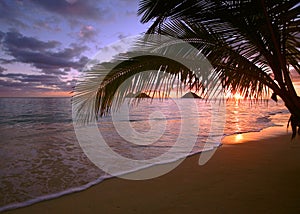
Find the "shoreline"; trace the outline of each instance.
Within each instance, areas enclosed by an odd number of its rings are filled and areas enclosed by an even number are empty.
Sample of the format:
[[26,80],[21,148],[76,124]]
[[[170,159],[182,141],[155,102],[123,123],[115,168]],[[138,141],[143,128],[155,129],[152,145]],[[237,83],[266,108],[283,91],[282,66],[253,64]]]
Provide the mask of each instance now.
[[[213,148],[206,151],[201,151],[193,153],[186,157],[179,158],[178,160],[174,160],[169,162],[157,164],[156,165],[146,166],[143,168],[135,170],[131,172],[125,172],[117,176],[108,176],[100,177],[97,179],[85,184],[81,186],[70,188],[72,189],[67,189],[59,192],[46,195],[39,196],[39,197],[17,203],[8,204],[4,206],[0,207],[0,212],[4,212],[27,207],[39,203],[46,201],[51,200],[62,197],[72,194],[87,190],[87,189],[91,188],[96,185],[98,185],[108,179],[118,178],[122,178],[122,176],[129,174],[139,173],[141,171],[146,170],[149,168],[158,168],[162,166],[172,164],[187,158],[191,157],[195,155],[199,155],[204,152],[209,152],[220,147],[224,145],[224,139],[229,139],[231,140],[226,140],[225,144],[234,144],[245,143],[243,139],[237,138],[239,139],[233,139],[237,136],[246,135],[255,135],[257,139],[263,138],[266,136],[263,133],[267,132],[268,129],[281,128],[281,126],[273,126],[265,128],[260,130],[254,131],[245,132],[241,133],[226,135],[222,138],[221,142],[218,146]],[[234,142],[238,140],[239,142]]]
[[[254,169],[247,167],[242,167],[237,158],[244,163],[250,164],[252,162],[258,163],[255,157],[248,154],[254,151],[261,155],[266,151],[271,151],[257,159],[265,163],[270,163],[263,168],[267,172],[272,168],[273,173],[279,163],[273,163],[269,158],[277,155],[273,153],[275,152],[288,159],[293,158],[298,161],[289,162],[288,166],[294,166],[297,173],[296,177],[300,178],[300,157],[298,158],[300,150],[300,136],[297,136],[293,143],[290,142],[291,131],[286,135],[286,127],[270,127],[259,132],[252,132],[241,134],[227,136],[223,138],[222,145],[205,165],[201,166],[198,165],[199,153],[188,157],[176,168],[172,171],[160,177],[150,180],[134,181],[126,180],[114,177],[103,181],[82,191],[76,192],[52,199],[39,202],[28,206],[6,211],[8,213],[35,213],[47,210],[46,213],[61,213],[65,210],[70,209],[76,213],[92,213],[101,211],[105,213],[135,213],[134,210],[140,210],[137,213],[148,211],[165,213],[163,207],[172,207],[172,213],[179,211],[183,212],[182,208],[173,202],[178,201],[178,197],[185,201],[188,199],[194,202],[194,196],[201,196],[200,201],[203,200],[205,189],[211,185],[204,185],[213,181],[217,183],[219,188],[225,188],[233,183],[228,181],[237,177],[244,177],[247,173],[251,172],[253,177],[256,173],[260,178],[261,170],[257,171],[254,167],[261,167],[253,165]],[[218,189],[206,192],[210,197],[205,199],[206,203],[210,204],[214,194],[216,195],[216,205],[228,196]],[[197,208],[196,204],[190,202],[189,213],[194,213],[195,209],[200,212],[201,202]],[[233,173],[231,168],[223,164],[222,159],[230,163],[238,172]],[[169,202],[163,206],[157,202],[165,200],[156,201],[156,199],[162,197]],[[263,188],[257,179],[256,185],[249,185],[253,188]],[[145,205],[144,207],[137,206],[134,202],[133,198]],[[299,204],[300,198],[295,195],[297,188],[293,194],[297,203]],[[141,171],[156,169],[161,166],[153,166]],[[300,185],[300,180],[291,177],[293,181],[297,181],[296,187]],[[287,151],[291,150],[294,155],[285,154],[283,150]],[[161,190],[161,193],[151,191],[155,189]],[[179,189],[183,195],[180,198],[178,194]],[[278,176],[284,176],[279,169]],[[299,210],[291,204],[292,210]],[[232,149],[237,152],[229,155],[225,153],[232,153]],[[146,206],[148,203],[153,202],[151,207]],[[172,184],[176,184],[173,188],[168,185]],[[199,176],[196,172],[207,176]],[[196,187],[197,191],[193,191],[192,187]],[[209,213],[218,213],[213,211],[210,209]],[[255,197],[259,197],[250,190]],[[268,189],[265,194],[273,189]],[[215,176],[209,176],[210,172]],[[185,187],[190,191],[184,191]],[[136,199],[134,195],[140,195]],[[221,203],[223,207],[226,207],[224,203]],[[289,180],[284,180],[284,182],[289,182]],[[140,193],[143,189],[145,193]],[[143,197],[145,201],[140,201]],[[228,199],[223,202],[228,203]],[[273,136],[275,132],[277,136]]]

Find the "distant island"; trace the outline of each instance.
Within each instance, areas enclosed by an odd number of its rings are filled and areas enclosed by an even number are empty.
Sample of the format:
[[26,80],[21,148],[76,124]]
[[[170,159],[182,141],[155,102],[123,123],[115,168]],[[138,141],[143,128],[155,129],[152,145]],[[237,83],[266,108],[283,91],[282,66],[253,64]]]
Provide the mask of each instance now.
[[203,99],[203,98],[199,96],[195,93],[191,92],[187,92],[186,94],[181,97],[182,98],[192,98]]
[[150,96],[145,93],[139,93],[133,94],[135,93],[130,93],[125,96],[128,98],[152,98]]

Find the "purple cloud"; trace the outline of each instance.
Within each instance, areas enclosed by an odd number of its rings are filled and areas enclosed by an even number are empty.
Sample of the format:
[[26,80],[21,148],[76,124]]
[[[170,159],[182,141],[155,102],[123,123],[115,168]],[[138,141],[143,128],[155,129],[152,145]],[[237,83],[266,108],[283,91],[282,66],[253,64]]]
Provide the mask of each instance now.
[[0,67],[0,74],[7,70],[7,69],[1,66]]
[[53,17],[49,18],[47,18],[43,20],[38,20],[34,21],[34,27],[37,29],[42,30],[46,30],[54,32],[60,32],[62,31],[61,27],[59,27],[57,23],[59,23],[59,20],[57,18]]
[[79,1],[71,0],[67,1],[61,0],[42,0],[44,1],[36,0],[32,0],[33,3],[37,5],[50,12],[58,14],[63,16],[80,18],[93,19],[102,19],[104,14],[104,10],[96,7],[96,2],[86,0],[84,1]]
[[32,75],[16,73],[4,74],[0,73],[0,86],[1,90],[9,91],[11,93],[10,94],[15,91],[21,91],[19,90],[28,91],[51,91],[54,89],[58,91],[72,91],[72,88],[75,84],[75,80],[72,80],[64,81],[56,75],[43,75],[45,74],[37,75]]
[[23,18],[23,13],[20,13],[20,9],[22,12],[22,8],[21,8],[14,4],[16,2],[12,1],[7,1],[1,0],[0,3],[0,22],[2,22],[6,24],[10,24],[11,26],[23,28],[29,28],[27,27],[29,26],[19,19],[22,18]]
[[51,49],[56,47],[60,45],[61,43],[57,41],[52,41],[44,42],[32,37],[26,37],[21,34],[20,33],[15,31],[10,31],[12,32],[8,32],[2,36],[4,39],[4,45],[5,45],[11,49],[13,48],[22,49],[29,49],[35,51],[41,51],[47,49]]
[[28,37],[24,36],[18,32],[7,32],[2,37],[1,44],[4,51],[13,58],[10,62],[19,62],[26,63],[30,64],[38,69],[41,69],[42,73],[62,75],[68,74],[63,70],[66,68],[72,68],[78,70],[82,69],[88,60],[86,57],[80,55],[88,48],[84,46],[72,43],[69,47],[59,50],[53,49],[59,47],[60,43],[56,41],[52,41],[44,42],[32,37]]
[[79,36],[80,40],[85,41],[94,41],[94,39],[97,34],[95,28],[89,25],[87,25],[82,27],[79,33]]

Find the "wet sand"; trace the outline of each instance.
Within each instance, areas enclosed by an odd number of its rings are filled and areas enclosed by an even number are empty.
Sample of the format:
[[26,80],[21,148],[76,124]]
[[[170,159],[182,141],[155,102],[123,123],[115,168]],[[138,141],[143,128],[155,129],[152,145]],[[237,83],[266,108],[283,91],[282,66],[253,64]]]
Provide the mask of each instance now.
[[[63,196],[59,198],[38,203],[30,206],[9,211],[6,213],[102,213],[106,214],[117,213],[201,213],[300,213],[300,135],[291,143],[291,130],[287,135],[285,127],[273,127],[258,133],[252,133],[230,136],[223,139],[223,144],[206,164],[202,166],[198,166],[199,154],[189,157],[174,170],[167,174],[157,178],[149,180],[135,181],[116,178],[109,179],[84,191]],[[145,170],[159,170],[158,165]]]

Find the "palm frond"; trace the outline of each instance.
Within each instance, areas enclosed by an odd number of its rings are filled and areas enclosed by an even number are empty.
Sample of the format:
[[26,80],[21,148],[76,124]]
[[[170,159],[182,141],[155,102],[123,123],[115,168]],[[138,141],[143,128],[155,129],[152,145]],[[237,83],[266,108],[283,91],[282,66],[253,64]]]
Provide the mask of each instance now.
[[85,115],[81,118],[76,120],[86,122],[98,115],[102,116],[110,112],[112,105],[117,108],[124,100],[128,94],[146,91],[151,97],[167,98],[173,90],[180,92],[184,89],[194,90],[208,99],[212,95],[218,96],[218,90],[221,86],[221,82],[218,76],[220,74],[214,72],[210,64],[199,51],[181,40],[176,40],[170,37],[161,37],[154,39],[151,35],[147,35],[136,43],[134,50],[120,56],[108,63],[97,64],[87,71],[84,79],[77,85],[73,99],[78,107],[75,111],[80,115]]
[[[147,32],[167,36],[163,41],[152,39],[152,35],[147,35],[136,43],[135,51],[128,52],[122,59],[118,57],[114,62],[100,64],[88,71],[85,80],[79,84],[75,97],[80,105],[79,112],[87,106],[88,118],[98,114],[103,115],[109,112],[114,101],[118,103],[123,102],[127,94],[133,92],[147,91],[154,97],[158,93],[157,97],[167,97],[172,89],[185,87],[193,88],[207,97],[212,97],[220,88],[234,92],[238,92],[246,97],[256,99],[269,96],[269,89],[283,98],[289,109],[297,109],[294,103],[299,102],[289,74],[290,65],[300,74],[300,51],[299,43],[300,5],[297,0],[268,1],[260,0],[238,1],[216,0],[140,0],[138,13],[141,17],[141,23],[154,22]],[[204,69],[202,63],[204,58],[209,61],[214,69]],[[182,42],[192,45],[187,49],[177,45]],[[93,104],[84,104],[93,100]],[[184,62],[188,62],[190,66],[186,66]],[[174,58],[166,57],[173,54]]]
[[[236,65],[243,67],[254,65],[258,68],[254,70],[266,78],[265,74],[269,75],[272,74],[272,79],[276,81],[266,86],[279,93],[279,88],[283,88],[291,82],[288,75],[284,75],[288,65],[293,66],[298,73],[299,71],[299,30],[300,6],[298,0],[284,1],[229,1],[223,0],[199,1],[186,1],[176,2],[164,1],[164,7],[159,9],[159,5],[163,1],[142,0],[141,5],[148,5],[148,9],[152,11],[151,13],[144,13],[142,17],[143,21],[155,20],[149,32],[172,36],[177,38],[195,40],[202,40],[207,47],[197,46],[210,61],[220,61],[231,57],[232,52],[235,57],[242,56],[242,60],[234,60]],[[223,48],[218,48],[219,53],[212,51],[213,43],[214,48],[221,45]],[[221,56],[215,58],[211,55],[216,55]],[[160,23],[155,21],[160,19]],[[147,10],[144,6],[143,11]],[[223,52],[224,48],[228,50]],[[213,66],[217,64],[212,62]],[[249,63],[244,60],[247,59]]]

